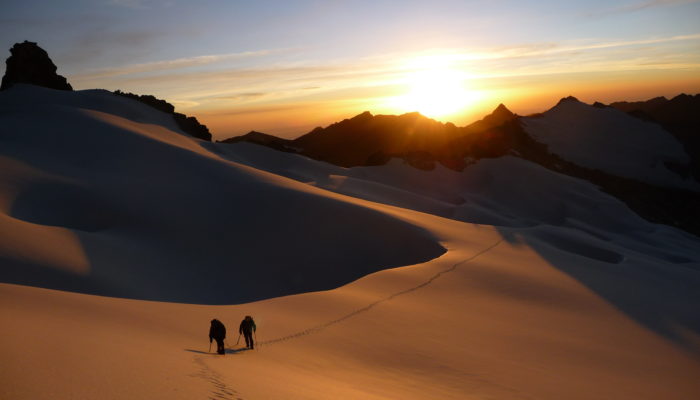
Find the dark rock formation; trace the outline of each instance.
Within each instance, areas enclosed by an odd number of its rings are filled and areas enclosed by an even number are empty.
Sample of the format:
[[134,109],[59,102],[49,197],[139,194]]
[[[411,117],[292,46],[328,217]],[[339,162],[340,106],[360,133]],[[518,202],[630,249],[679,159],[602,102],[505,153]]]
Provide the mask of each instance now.
[[644,101],[628,102],[624,101],[611,103],[610,106],[621,110],[626,112],[630,112],[636,110],[647,111],[651,110],[668,102],[668,99],[662,96],[660,96]]
[[211,141],[212,136],[205,124],[201,124],[194,116],[188,116],[184,114],[176,112],[172,114],[175,121],[178,125],[180,129],[192,136],[206,141]]
[[133,99],[148,105],[163,112],[172,115],[179,128],[191,136],[207,141],[211,141],[212,136],[207,127],[199,122],[195,117],[190,117],[183,114],[175,112],[175,107],[171,104],[163,100],[151,95],[139,95],[118,90],[114,92],[117,95]]
[[35,85],[60,90],[73,90],[71,86],[64,77],[56,73],[57,69],[56,65],[50,59],[46,51],[41,48],[34,42],[25,41],[22,43],[17,43],[10,49],[11,55],[6,61],[6,71],[0,86],[0,90],[6,90],[16,83],[22,83]]
[[253,143],[269,147],[280,151],[297,153],[297,150],[291,146],[291,140],[281,138],[268,134],[256,131],[251,131],[244,135],[226,139],[218,143],[229,143],[246,142]]
[[465,166],[464,157],[475,159],[486,157],[497,157],[508,153],[511,149],[513,141],[508,132],[496,128],[514,120],[518,117],[501,104],[489,116],[466,127],[457,127],[451,123],[442,123],[426,117],[416,112],[399,115],[373,115],[369,112],[364,112],[356,116],[325,127],[318,127],[294,140],[283,139],[253,131],[245,135],[224,140],[225,144],[243,141],[257,144],[288,152],[295,152],[311,158],[346,167],[383,165],[392,158],[400,158],[410,165],[420,169],[431,170],[439,163],[453,170],[462,170]]
[[499,106],[490,114],[484,117],[484,118],[469,125],[464,128],[467,133],[477,133],[498,127],[509,121],[516,119],[517,115],[513,113],[503,104],[499,104]]
[[431,166],[431,161],[418,161],[429,153],[432,159],[438,159],[449,156],[444,152],[449,152],[447,145],[454,138],[460,136],[460,128],[438,122],[415,112],[401,115],[373,115],[367,111],[352,118],[330,125],[325,128],[317,128],[293,141],[292,146],[302,149],[302,154],[312,158],[347,167],[367,165],[368,161],[375,166],[379,160],[387,158],[380,155],[403,158],[412,164],[424,168]]
[[560,99],[560,100],[557,104],[557,105],[565,103],[577,103],[581,102],[575,97],[573,96],[567,96],[567,97]]

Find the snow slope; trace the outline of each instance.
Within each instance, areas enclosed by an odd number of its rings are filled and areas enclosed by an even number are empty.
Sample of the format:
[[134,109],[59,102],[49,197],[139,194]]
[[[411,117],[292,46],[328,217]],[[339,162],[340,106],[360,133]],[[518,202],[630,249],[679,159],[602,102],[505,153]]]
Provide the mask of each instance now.
[[539,142],[546,144],[551,152],[567,160],[588,168],[597,169],[619,176],[638,180],[657,185],[700,190],[700,185],[690,178],[686,179],[668,169],[666,163],[688,165],[690,160],[681,143],[659,125],[638,119],[612,107],[601,108],[588,105],[572,98],[566,98],[540,116],[521,118],[523,126],[526,132]]
[[[244,143],[231,145],[203,143],[182,135],[163,115],[140,104],[98,91],[65,93],[24,86],[0,94],[0,282],[0,358],[0,398],[338,399],[688,399],[700,396],[700,240],[673,228],[646,222],[589,183],[558,174],[514,157],[480,161],[461,173],[440,168],[426,173],[395,162],[382,167],[346,169]],[[208,353],[207,331],[210,318],[220,318],[228,327],[228,354],[223,357]],[[236,343],[238,322],[249,313],[257,319],[258,350],[244,350]],[[251,303],[218,306],[176,303],[238,303],[258,299]]]
[[221,159],[201,147],[197,141],[177,132],[171,117],[137,102],[102,91],[68,92],[25,86],[0,93],[0,127],[1,201],[0,225],[3,267],[0,273],[2,281],[115,296],[168,301],[227,304],[308,291],[333,288],[379,269],[414,263],[436,257],[445,250],[426,231],[331,193]]

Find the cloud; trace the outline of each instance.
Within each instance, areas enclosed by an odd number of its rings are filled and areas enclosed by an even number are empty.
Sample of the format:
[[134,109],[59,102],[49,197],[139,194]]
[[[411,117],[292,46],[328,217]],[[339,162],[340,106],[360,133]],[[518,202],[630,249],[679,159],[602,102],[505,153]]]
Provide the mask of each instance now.
[[227,65],[218,69],[186,69],[190,67],[270,54],[270,50],[202,56],[131,65],[87,74],[68,76],[75,87],[101,87],[151,94],[167,99],[177,99],[183,107],[198,110],[225,110],[241,112],[283,111],[274,107],[312,101],[323,103],[360,100],[403,91],[416,64],[409,61],[418,57],[445,56],[453,68],[466,71],[476,89],[487,90],[500,87],[499,82],[533,79],[548,75],[599,73],[621,71],[691,69],[700,67],[700,55],[689,50],[700,40],[699,34],[632,40],[590,40],[558,43],[554,42],[528,43],[517,46],[474,50],[469,48],[454,49],[440,53],[394,53],[357,59],[335,59],[299,62],[281,62],[277,64],[232,68]]
[[129,65],[120,67],[104,69],[77,75],[74,78],[78,80],[85,80],[99,78],[104,78],[141,73],[180,69],[196,66],[200,66],[219,62],[264,56],[274,53],[274,50],[260,50],[258,51],[251,51],[225,54],[207,55],[176,59]]
[[160,7],[169,7],[173,5],[173,1],[157,0],[110,0],[109,3],[110,5],[138,10]]
[[700,2],[700,0],[647,0],[645,1],[632,3],[625,5],[593,12],[590,12],[584,15],[590,17],[598,17],[617,14],[629,13],[651,8],[667,6]]
[[[144,30],[130,31],[114,31],[105,26],[94,26],[79,37],[69,43],[66,50],[56,56],[56,60],[59,65],[75,70],[82,70],[88,65],[94,65],[98,63],[105,63],[114,62],[116,53],[123,58],[141,57],[149,54],[149,50],[158,39],[165,36],[165,32]],[[114,50],[118,46],[118,51]]]
[[244,107],[230,108],[223,110],[212,110],[198,113],[205,116],[233,116],[253,114],[275,113],[295,111],[304,110],[308,110],[310,107],[319,106],[319,103],[306,103],[294,102],[296,103],[274,104],[270,104],[255,106],[248,106]]
[[270,93],[258,92],[254,92],[250,93],[241,93],[223,96],[212,97],[218,100],[229,100],[233,101],[246,100],[256,99],[267,95]]
[[700,33],[695,34],[666,37],[620,41],[589,41],[589,43],[575,44],[550,43],[527,44],[502,48],[497,48],[479,52],[470,52],[466,50],[460,53],[453,54],[454,59],[462,61],[473,61],[499,59],[510,59],[545,56],[566,53],[585,52],[585,51],[617,48],[674,42],[697,40],[700,39]]
[[694,34],[690,35],[684,35],[661,38],[657,38],[622,41],[613,41],[594,43],[579,45],[574,45],[558,47],[554,47],[550,49],[539,52],[534,52],[529,55],[541,55],[561,53],[582,51],[608,49],[635,46],[673,42],[695,40],[700,39],[700,34]]

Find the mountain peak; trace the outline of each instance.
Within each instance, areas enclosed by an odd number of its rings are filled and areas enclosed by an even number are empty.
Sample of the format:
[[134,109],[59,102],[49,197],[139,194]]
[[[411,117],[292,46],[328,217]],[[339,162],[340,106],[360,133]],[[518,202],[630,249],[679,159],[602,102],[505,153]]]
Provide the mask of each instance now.
[[567,97],[560,99],[560,100],[557,105],[565,103],[581,103],[576,97],[572,96],[567,96]]
[[500,103],[497,107],[490,115],[502,117],[507,117],[509,118],[514,116],[515,114],[510,111],[503,103]]
[[351,118],[353,120],[362,120],[371,119],[373,116],[371,112],[369,111],[365,111]]
[[515,118],[516,114],[512,113],[505,105],[501,103],[496,108],[492,113],[486,116],[481,120],[474,123],[469,126],[475,127],[479,127],[479,129],[484,129],[488,127],[494,127],[502,125],[502,124]]

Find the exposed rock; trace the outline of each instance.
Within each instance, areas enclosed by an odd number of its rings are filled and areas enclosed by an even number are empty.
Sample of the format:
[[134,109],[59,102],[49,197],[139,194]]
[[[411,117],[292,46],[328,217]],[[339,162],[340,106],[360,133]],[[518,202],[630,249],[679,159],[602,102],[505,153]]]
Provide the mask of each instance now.
[[439,163],[453,170],[462,170],[466,165],[464,158],[468,156],[474,159],[503,156],[512,149],[513,140],[507,130],[497,129],[502,125],[514,122],[518,117],[501,104],[490,114],[483,119],[465,127],[457,127],[452,123],[442,123],[426,117],[417,112],[413,112],[400,115],[373,115],[367,111],[345,120],[323,127],[316,127],[308,133],[294,140],[283,139],[262,133],[253,131],[248,134],[224,140],[225,143],[234,143],[243,141],[257,144],[283,151],[299,153],[308,157],[346,167],[383,165],[392,158],[398,158],[415,167],[426,170],[432,169]]
[[297,150],[290,146],[291,140],[281,138],[261,132],[255,131],[251,131],[245,135],[229,138],[219,142],[222,143],[228,143],[247,142],[266,146],[280,151],[289,152],[297,152]]
[[211,141],[212,136],[208,129],[205,125],[200,123],[194,116],[187,116],[181,113],[176,112],[172,114],[174,118],[180,129],[194,137],[204,140]]
[[[415,157],[416,154],[431,154],[433,159],[440,159],[445,157],[444,151],[451,151],[446,146],[450,140],[459,136],[459,129],[452,124],[447,125],[414,112],[401,115],[373,115],[367,111],[352,118],[321,128],[317,128],[293,141],[291,145],[300,149],[302,154],[312,158],[346,167],[360,166],[369,164],[376,165],[392,157],[399,157],[407,160],[423,159],[423,157]],[[422,166],[428,165],[422,161],[416,163]]]
[[623,111],[628,112],[636,110],[641,110],[646,112],[651,110],[668,102],[669,100],[663,96],[659,96],[645,101],[641,101],[629,102],[625,101],[619,102],[614,102],[610,104],[610,106],[619,109]]
[[141,102],[161,111],[172,115],[179,128],[191,136],[207,141],[211,141],[212,136],[207,127],[199,122],[195,117],[186,116],[185,114],[175,112],[175,107],[171,104],[163,100],[151,95],[139,95],[118,90],[113,93],[120,96],[121,96],[130,98]]
[[22,43],[17,43],[10,49],[11,55],[6,61],[6,71],[0,86],[0,90],[6,90],[16,83],[22,83],[35,85],[60,90],[73,90],[71,86],[64,77],[56,73],[57,69],[56,65],[50,59],[46,51],[41,48],[34,42],[25,41]]
[[159,99],[152,95],[139,95],[127,92],[123,92],[120,90],[116,90],[114,93],[121,96],[131,98],[137,100],[150,106],[154,108],[169,114],[173,114],[175,109],[173,105],[165,101],[166,100]]
[[564,103],[578,103],[580,102],[576,97],[572,96],[567,96],[567,97],[560,99],[560,100],[557,105]]
[[513,113],[503,104],[499,104],[499,106],[490,114],[486,116],[481,120],[475,122],[465,127],[468,132],[479,132],[502,125],[507,122],[517,118],[517,115]]
[[491,114],[494,118],[497,118],[503,120],[503,121],[511,119],[516,115],[510,111],[505,105],[501,103],[497,107]]

